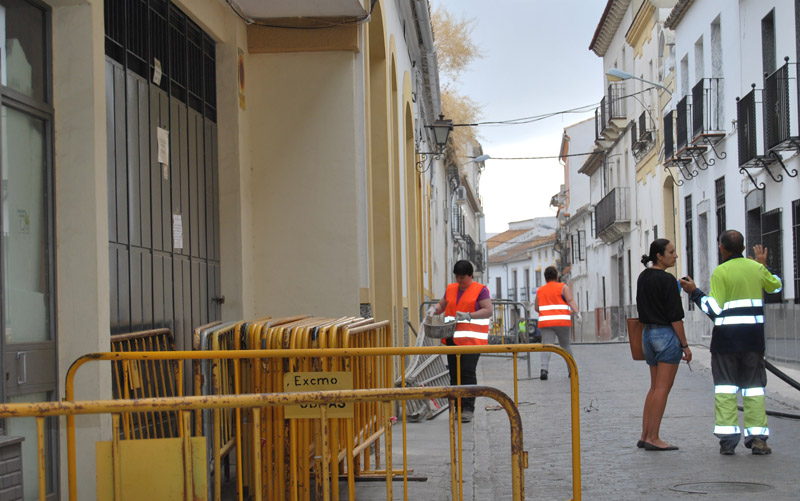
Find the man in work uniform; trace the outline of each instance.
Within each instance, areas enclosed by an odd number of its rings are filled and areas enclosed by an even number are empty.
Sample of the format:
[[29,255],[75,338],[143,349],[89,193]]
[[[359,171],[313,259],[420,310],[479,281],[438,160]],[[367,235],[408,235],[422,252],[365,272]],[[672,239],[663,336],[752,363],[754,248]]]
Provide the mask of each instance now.
[[765,344],[762,290],[773,294],[782,289],[781,279],[766,267],[767,249],[758,244],[754,248],[754,260],[743,258],[744,238],[739,231],[729,230],[721,234],[719,246],[723,261],[713,272],[711,278],[711,293],[707,295],[697,287],[690,277],[680,279],[681,287],[714,323],[710,349],[715,392],[715,435],[720,439],[720,454],[732,456],[741,437],[738,418],[737,395],[741,389],[744,413],[744,445],[757,455],[771,454],[771,449],[766,442],[769,435],[765,405],[766,370],[764,356]]
[[[457,321],[453,337],[446,338],[441,341],[449,346],[487,345],[490,320],[493,308],[490,294],[486,286],[473,281],[473,266],[468,260],[461,260],[455,263],[453,271],[457,281],[447,286],[445,296],[435,305],[431,306],[427,312],[429,316],[445,313],[445,322]],[[477,385],[476,368],[480,354],[462,354],[460,364],[461,372],[460,385]],[[461,402],[461,422],[469,422],[473,419],[475,398],[463,398]],[[447,355],[451,385],[459,385],[458,362],[456,355]]]

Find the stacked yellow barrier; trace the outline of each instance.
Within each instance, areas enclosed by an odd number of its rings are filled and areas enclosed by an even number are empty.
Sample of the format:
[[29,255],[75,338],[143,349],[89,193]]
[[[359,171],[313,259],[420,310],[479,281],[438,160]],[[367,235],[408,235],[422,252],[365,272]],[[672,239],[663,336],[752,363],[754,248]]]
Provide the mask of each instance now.
[[[355,403],[353,419],[332,418],[323,424],[320,419],[284,419],[284,407],[263,408],[256,424],[250,411],[213,411],[219,416],[212,419],[207,410],[201,428],[209,439],[210,464],[219,464],[236,443],[238,485],[243,498],[262,499],[309,499],[314,489],[318,500],[327,490],[333,499],[338,499],[338,478],[346,473],[353,493],[355,476],[383,475],[380,438],[388,433],[389,407],[379,402]],[[239,322],[207,327],[204,336],[198,328],[195,347],[218,350],[235,350],[392,347],[392,338],[388,323],[352,317],[332,318],[298,316],[278,319],[264,318],[248,322]],[[211,360],[207,367],[195,367],[195,393],[216,395],[284,392],[284,375],[293,372],[353,372],[353,389],[392,388],[390,357],[367,359],[363,357],[305,357],[299,356],[277,359]],[[324,425],[328,426],[330,438],[326,448],[318,438]],[[213,494],[220,493],[220,475],[214,474]],[[325,457],[337,459],[326,463]]]
[[[113,395],[115,399],[131,399],[155,397],[170,397],[183,395],[178,361],[131,360],[112,363]],[[179,424],[176,413],[172,412],[124,413],[121,424],[121,438],[128,439],[173,438],[179,436]],[[174,339],[170,329],[164,328],[111,336],[111,352],[148,351],[174,351]]]
[[[208,483],[210,498],[221,499],[222,467],[231,463],[230,454],[236,453],[237,484],[242,499],[281,499],[338,498],[338,479],[346,474],[351,497],[355,494],[354,478],[358,476],[383,476],[392,473],[382,466],[391,458],[382,458],[381,438],[386,437],[385,452],[391,454],[391,406],[375,401],[354,404],[354,418],[304,419],[285,419],[283,406],[263,408],[254,422],[252,411],[228,408],[194,412],[193,435],[206,437],[210,479]],[[266,317],[246,322],[213,323],[194,329],[193,349],[205,351],[393,347],[389,323],[354,317],[330,318],[297,316],[278,319]],[[195,359],[192,368],[195,395],[229,395],[285,392],[283,375],[294,372],[351,372],[354,389],[393,388],[391,357],[359,357],[291,356],[263,359]],[[182,395],[182,362],[176,361],[122,360],[113,363],[116,398],[138,398]],[[123,438],[162,438],[179,436],[181,432],[176,413],[122,414]],[[172,335],[167,328],[112,337],[112,351],[174,351]]]

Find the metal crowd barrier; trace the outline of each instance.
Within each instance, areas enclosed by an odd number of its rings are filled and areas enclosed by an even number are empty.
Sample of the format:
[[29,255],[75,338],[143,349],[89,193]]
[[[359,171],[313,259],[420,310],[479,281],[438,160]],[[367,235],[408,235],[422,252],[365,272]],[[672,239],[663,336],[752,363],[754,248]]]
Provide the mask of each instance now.
[[[295,329],[285,348],[277,349],[217,351],[133,352],[97,353],[83,356],[73,363],[66,376],[66,397],[64,402],[53,404],[67,406],[71,409],[84,411],[91,407],[84,405],[73,407],[75,373],[80,366],[91,361],[164,360],[211,360],[220,359],[240,361],[248,360],[253,364],[269,367],[282,366],[286,368],[310,361],[313,367],[316,360],[323,367],[335,368],[337,360],[344,369],[359,367],[364,368],[365,374],[358,378],[354,377],[354,387],[369,380],[365,372],[383,366],[389,369],[391,357],[398,357],[405,387],[406,357],[416,355],[432,355],[453,354],[457,356],[470,353],[495,354],[509,354],[513,357],[514,404],[518,403],[517,372],[519,355],[537,351],[550,351],[564,357],[573,376],[570,380],[573,481],[573,499],[580,500],[580,428],[579,417],[578,370],[573,358],[561,348],[553,345],[504,345],[448,347],[444,346],[403,348],[384,347],[354,348],[360,338],[374,337],[379,340],[391,340],[388,322],[374,324],[364,321],[343,326],[341,340],[345,347],[305,349],[293,349],[292,345],[309,331],[316,331],[318,340],[324,345],[337,338],[331,329]],[[297,460],[314,457],[317,466],[314,470],[317,488],[322,490],[322,500],[332,494],[334,499],[338,499],[338,489],[331,490],[331,485],[338,485],[337,463],[346,463],[349,499],[355,499],[353,476],[356,465],[355,459],[363,455],[359,472],[385,477],[387,484],[387,499],[391,499],[391,482],[394,475],[403,475],[404,494],[407,500],[408,467],[407,458],[405,400],[470,396],[475,386],[453,388],[400,388],[409,392],[403,393],[403,470],[393,470],[391,462],[392,450],[390,404],[374,403],[368,399],[358,400],[357,408],[362,410],[354,419],[339,419],[339,437],[344,427],[346,453],[337,455],[335,446],[323,446],[336,443],[336,420],[321,419],[284,421],[283,426],[293,426],[297,434],[289,434],[292,438],[303,432],[303,427],[311,431],[311,423],[300,424],[299,421],[314,421],[315,438],[322,438],[303,453],[290,454],[305,442],[284,439],[290,455]],[[301,401],[312,402],[311,392],[295,398],[296,393],[275,393],[265,395],[230,395],[191,397],[199,406],[181,406],[181,410],[198,409],[222,409],[225,405],[209,405],[209,402],[237,402],[256,397],[265,406],[271,406],[264,402],[273,396],[284,403]],[[237,470],[248,470],[255,479],[266,474],[262,468],[280,467],[280,457],[273,456],[274,464],[263,463],[263,453],[272,448],[279,448],[279,444],[269,444],[265,450],[259,426],[254,426],[252,440],[252,464],[237,464]],[[67,452],[70,500],[77,499],[75,452],[75,430],[74,413],[67,413]],[[454,495],[461,490],[463,482],[461,454],[461,429],[460,416],[454,420],[451,414],[451,428],[457,429],[457,444],[451,446],[451,469]],[[163,410],[149,407],[145,401],[155,399],[141,399],[131,407],[120,406],[116,412],[146,411]],[[379,471],[381,446],[378,438],[385,433],[385,468]],[[300,493],[298,484],[289,484],[291,499],[297,499]],[[262,423],[260,411],[254,408],[251,423]],[[365,391],[383,395],[391,394],[392,389],[370,389]],[[368,469],[369,448],[373,448],[374,470]],[[389,370],[378,379],[390,385]],[[522,495],[523,487],[515,483],[513,493]],[[289,457],[290,472],[299,467]],[[6,415],[8,406],[0,408],[0,419]],[[261,489],[251,492],[255,499],[260,499]],[[347,391],[314,393],[326,393],[351,394]],[[370,416],[370,409],[377,409],[376,416]],[[374,426],[379,427],[379,431],[369,435]],[[330,321],[327,328],[342,322]],[[241,405],[240,407],[259,407],[256,405]],[[318,456],[321,451],[321,471]],[[36,406],[43,404],[15,404]],[[522,452],[520,461],[527,456]],[[457,393],[463,389],[467,394]]]
[[[449,371],[443,356],[438,354],[431,355],[412,355],[409,360],[404,374],[406,385],[412,387],[447,386],[450,384]],[[416,422],[425,419],[432,419],[449,407],[448,401],[442,397],[438,399],[416,400],[407,400],[406,405],[406,414],[409,420]],[[409,324],[416,337],[415,347],[426,346],[441,346],[441,339],[426,336],[424,329],[424,324],[421,323],[419,333]],[[395,386],[402,384],[403,377],[399,375],[395,382]]]
[[[234,449],[237,454],[237,482],[239,490],[245,497],[285,499],[288,493],[306,499],[310,493],[312,476],[319,476],[323,466],[320,461],[322,445],[316,439],[321,431],[315,420],[303,419],[284,420],[283,408],[274,408],[262,413],[258,423],[237,411],[204,411],[202,431],[207,438],[211,479],[208,487],[217,497],[221,491],[221,477],[214,466],[222,463]],[[264,318],[248,322],[239,322],[197,329],[195,349],[211,351],[390,347],[392,342],[387,323],[376,324],[370,319],[348,317],[339,319],[299,316],[281,319]],[[353,373],[355,388],[378,388],[389,387],[391,369],[384,360],[374,360],[367,364],[328,357],[314,358],[293,358],[286,361],[271,359],[244,359],[236,361],[223,358],[195,361],[195,395],[218,395],[283,391],[284,373],[302,371],[345,371]],[[338,418],[330,423],[333,431],[330,452],[347,463],[348,478],[372,475],[380,466],[380,438],[385,432],[383,407],[376,404],[357,404],[355,419],[349,424]],[[253,468],[257,456],[267,461],[261,469]],[[332,465],[332,475],[338,478],[340,466],[338,462]],[[260,446],[254,444],[254,436],[262,437]],[[321,485],[318,481],[315,485],[319,498]],[[305,455],[295,453],[304,450],[313,451]]]
[[[176,360],[129,360],[112,363],[113,397],[117,399],[129,399],[179,396],[183,395],[181,380],[177,379],[178,372]],[[125,439],[169,438],[179,436],[179,422],[175,413],[134,413],[124,415],[121,424],[121,436]],[[173,334],[169,329],[164,328],[111,336],[111,352],[148,351],[174,351],[175,347]]]
[[[45,479],[46,457],[44,431],[45,417],[65,415],[74,419],[74,415],[101,414],[112,413],[115,430],[119,425],[119,416],[136,412],[177,412],[181,417],[183,437],[178,445],[182,453],[178,455],[183,461],[183,478],[171,479],[173,484],[181,484],[180,494],[183,499],[203,499],[203,483],[198,478],[193,468],[192,458],[199,444],[202,449],[203,442],[190,441],[191,426],[189,416],[192,410],[209,409],[250,409],[255,421],[259,421],[262,409],[282,408],[283,405],[309,403],[341,403],[352,402],[358,405],[383,402],[383,407],[388,407],[390,401],[414,399],[445,398],[451,399],[483,396],[491,398],[498,402],[509,416],[511,445],[510,452],[513,500],[524,500],[524,470],[527,460],[523,447],[523,434],[521,417],[516,406],[506,394],[497,389],[481,386],[406,388],[331,391],[296,393],[276,393],[224,396],[150,398],[135,400],[70,401],[0,405],[0,418],[36,417],[38,433],[39,500],[46,500],[46,484]],[[105,465],[110,474],[109,497],[118,500],[125,499],[123,467],[119,459],[120,444],[118,431],[110,446],[110,465]],[[386,487],[386,500],[393,499],[392,479],[393,475],[391,454],[387,452]],[[322,441],[326,442],[329,437],[328,421],[323,407],[321,420]],[[330,489],[325,489],[321,500],[330,500]],[[74,499],[73,492],[74,479],[70,477],[70,499]],[[453,447],[452,425],[454,418],[451,412],[451,451]],[[404,465],[404,476],[408,472]]]

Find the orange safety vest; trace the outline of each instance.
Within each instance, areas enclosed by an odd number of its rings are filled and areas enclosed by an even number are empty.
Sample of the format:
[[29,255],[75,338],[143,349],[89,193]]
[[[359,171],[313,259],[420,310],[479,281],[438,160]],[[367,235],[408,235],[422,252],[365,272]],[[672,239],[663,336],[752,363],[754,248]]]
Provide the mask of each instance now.
[[[457,301],[459,287],[457,283],[452,283],[447,286],[445,297],[446,302],[445,317],[446,322],[455,320],[457,312],[464,312],[473,313],[477,311],[476,306],[478,297],[485,285],[474,282],[463,292],[461,298]],[[456,345],[487,345],[490,319],[472,319],[471,321],[465,320],[457,322],[452,342]]]
[[562,296],[562,290],[565,284],[553,281],[549,282],[542,286],[537,290],[537,298],[539,309],[539,317],[538,324],[539,328],[543,328],[559,326],[571,326],[571,310],[565,301]]

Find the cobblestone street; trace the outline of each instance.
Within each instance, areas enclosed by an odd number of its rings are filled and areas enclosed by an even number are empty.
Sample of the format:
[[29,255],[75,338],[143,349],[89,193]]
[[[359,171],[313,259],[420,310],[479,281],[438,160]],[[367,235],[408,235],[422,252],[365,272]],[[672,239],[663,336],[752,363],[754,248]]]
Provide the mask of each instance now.
[[[792,500],[800,498],[796,467],[800,462],[800,421],[770,416],[772,456],[754,456],[740,444],[734,456],[720,456],[713,430],[713,390],[708,351],[696,346],[692,372],[682,363],[670,395],[661,429],[661,438],[680,447],[679,451],[651,452],[635,448],[641,429],[641,411],[650,380],[645,362],[632,362],[627,344],[575,345],[575,354],[580,373],[582,499],[757,499]],[[530,467],[525,472],[525,499],[571,499],[572,493],[569,405],[569,381],[565,363],[557,356],[552,357],[549,381],[538,381],[539,366],[538,353],[531,358],[531,372],[536,379],[527,379],[527,362],[519,361],[519,397]],[[511,483],[509,427],[505,412],[490,410],[494,402],[484,398],[477,401],[474,424],[464,425],[464,499],[511,499]],[[447,418],[446,411],[431,421],[408,424],[409,467],[413,477],[427,477],[427,482],[409,482],[409,499],[451,499]],[[479,364],[479,384],[495,386],[513,396],[512,359],[483,356]],[[800,393],[769,373],[767,409],[800,413]],[[358,499],[385,499],[384,483],[358,484]],[[401,426],[394,427],[395,468],[401,468]],[[394,481],[394,498],[403,499],[403,481]],[[785,371],[796,377],[798,371]]]

